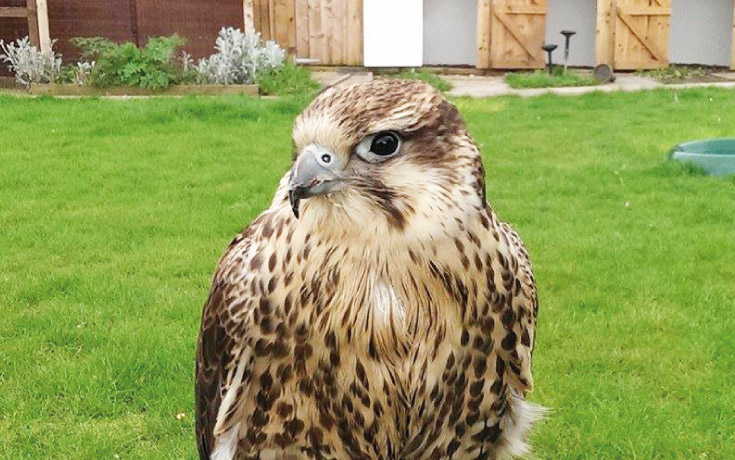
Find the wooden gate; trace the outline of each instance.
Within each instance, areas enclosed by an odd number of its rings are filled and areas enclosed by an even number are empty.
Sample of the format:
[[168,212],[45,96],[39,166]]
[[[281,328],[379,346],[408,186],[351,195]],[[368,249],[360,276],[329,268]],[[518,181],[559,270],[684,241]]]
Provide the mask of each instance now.
[[478,4],[478,67],[485,67],[514,69],[529,68],[542,68],[545,63],[544,53],[542,49],[546,28],[547,0],[499,0],[485,1],[481,0]]
[[597,56],[596,60],[598,64],[607,64],[616,69],[625,70],[663,68],[668,66],[668,49],[671,9],[671,0],[597,0]]
[[615,9],[615,38],[614,65],[616,69],[628,70],[656,68],[663,68],[668,66],[668,48],[671,8],[671,0],[616,0]]
[[262,34],[263,38],[275,40],[285,49],[298,58],[316,59],[318,65],[361,65],[363,60],[362,0],[245,0],[245,11],[246,25],[252,19],[252,26]]

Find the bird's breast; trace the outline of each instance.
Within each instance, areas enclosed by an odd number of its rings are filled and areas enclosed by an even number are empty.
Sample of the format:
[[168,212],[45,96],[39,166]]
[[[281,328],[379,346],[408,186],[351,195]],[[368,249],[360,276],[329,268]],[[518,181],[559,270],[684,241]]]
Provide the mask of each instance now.
[[370,293],[368,306],[374,315],[376,324],[380,327],[401,327],[405,319],[406,307],[403,301],[399,299],[395,289],[382,278],[379,278],[375,283]]

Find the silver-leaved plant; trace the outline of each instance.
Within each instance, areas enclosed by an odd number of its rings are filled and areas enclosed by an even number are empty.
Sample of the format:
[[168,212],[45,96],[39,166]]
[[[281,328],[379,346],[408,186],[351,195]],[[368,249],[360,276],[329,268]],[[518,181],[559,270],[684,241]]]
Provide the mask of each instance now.
[[243,32],[239,29],[228,27],[220,31],[215,45],[216,53],[205,59],[200,59],[197,65],[197,83],[234,84],[251,84],[256,83],[261,72],[282,67],[286,56],[285,51],[274,41],[263,41],[258,32]]
[[41,51],[31,44],[28,37],[24,37],[13,42],[6,43],[0,39],[0,59],[8,64],[9,70],[15,74],[15,78],[17,82],[24,85],[28,85],[32,83],[50,83],[54,82],[59,74],[62,62],[61,55],[56,54],[53,50],[55,40],[51,42],[51,46],[49,50],[45,51]]

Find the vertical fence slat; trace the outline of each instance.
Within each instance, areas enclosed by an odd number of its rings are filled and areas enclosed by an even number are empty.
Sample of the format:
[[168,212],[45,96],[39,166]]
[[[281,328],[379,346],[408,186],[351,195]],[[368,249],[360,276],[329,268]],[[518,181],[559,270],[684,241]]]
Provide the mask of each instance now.
[[276,9],[275,4],[275,0],[268,0],[267,5],[269,23],[268,25],[270,37],[274,41],[276,38],[276,20],[275,11]]
[[476,34],[477,44],[477,68],[483,69],[487,69],[491,67],[490,57],[491,35],[491,16],[492,12],[491,5],[491,0],[477,0],[477,30]]
[[321,1],[319,0],[308,0],[309,18],[309,35],[310,57],[320,60],[320,64],[323,64],[327,62],[327,56],[325,53],[326,49],[324,45],[324,34],[322,30]]
[[333,63],[333,51],[332,47],[333,43],[332,37],[333,29],[332,31],[333,25],[332,6],[333,0],[321,0],[320,10],[321,16],[321,27],[320,34],[322,37],[321,43],[322,41],[323,50],[322,54],[324,58],[322,64],[328,65]]
[[296,39],[296,56],[302,58],[310,58],[309,39],[309,19],[308,4],[306,0],[296,0],[294,5],[295,11],[295,20],[294,24]]
[[330,18],[330,26],[331,32],[328,38],[331,53],[330,58],[330,63],[334,65],[344,64],[345,25],[346,19],[345,15],[346,11],[344,0],[330,1],[329,6],[330,10],[328,14]]
[[277,0],[274,2],[275,8],[273,13],[275,27],[274,38],[283,48],[287,50],[289,54],[294,54],[296,50],[295,21],[295,7],[294,0]]
[[260,22],[260,30],[262,38],[266,40],[272,39],[272,32],[270,19],[269,0],[259,0]]
[[597,0],[596,35],[596,65],[607,64],[612,68],[614,63],[614,35],[615,27],[614,23],[615,17],[615,9],[614,0]]
[[263,35],[262,28],[262,23],[260,5],[260,0],[253,0],[253,25],[255,31],[261,33],[261,37]]
[[139,18],[139,13],[137,5],[137,0],[130,0],[129,4],[130,10],[130,16],[131,20],[130,25],[130,32],[132,37],[132,41],[138,46],[142,45],[141,44],[139,35],[139,24],[138,26]]
[[347,65],[361,65],[363,62],[363,39],[362,0],[348,0],[347,5],[346,38],[347,48],[345,60]]

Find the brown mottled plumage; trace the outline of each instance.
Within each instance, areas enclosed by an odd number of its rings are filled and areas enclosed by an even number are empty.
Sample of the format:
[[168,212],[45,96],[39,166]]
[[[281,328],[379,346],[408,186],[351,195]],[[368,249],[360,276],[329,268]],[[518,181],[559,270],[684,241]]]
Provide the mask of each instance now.
[[[480,154],[455,108],[430,86],[419,82],[381,80],[329,89],[320,94],[294,122],[295,166],[282,179],[271,206],[232,242],[219,264],[203,315],[197,354],[197,437],[201,459],[269,459],[292,458],[339,459],[489,459],[525,453],[527,431],[541,410],[523,398],[532,387],[531,362],[537,311],[536,288],[528,255],[515,231],[499,220],[485,201],[484,174]],[[395,133],[401,145],[394,155],[376,155],[375,139],[380,132]],[[310,181],[298,182],[304,174]]]

